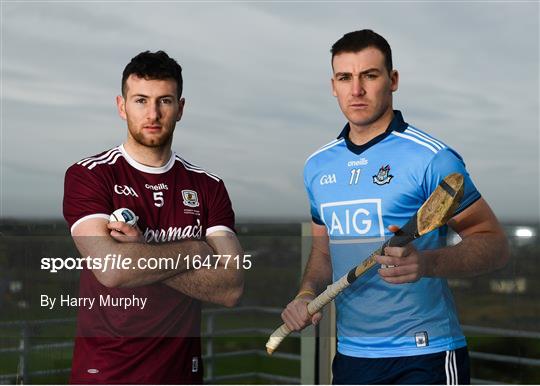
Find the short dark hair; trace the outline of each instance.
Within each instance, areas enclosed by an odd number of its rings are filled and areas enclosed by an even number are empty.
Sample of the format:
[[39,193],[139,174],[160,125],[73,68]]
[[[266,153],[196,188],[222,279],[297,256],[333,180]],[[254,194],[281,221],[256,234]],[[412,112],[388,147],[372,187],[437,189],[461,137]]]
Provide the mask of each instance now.
[[129,76],[133,74],[141,78],[155,80],[172,79],[176,81],[177,85],[177,95],[179,98],[182,94],[183,89],[182,68],[175,60],[171,58],[164,51],[160,50],[154,53],[149,51],[145,51],[132,58],[130,62],[125,68],[122,75],[122,82],[121,86],[122,90],[122,95],[126,96],[126,82]]
[[364,29],[362,30],[350,32],[346,34],[332,45],[331,51],[332,55],[332,64],[334,56],[346,52],[358,52],[369,47],[373,47],[381,51],[385,59],[385,66],[389,74],[393,70],[391,47],[385,38],[369,29]]

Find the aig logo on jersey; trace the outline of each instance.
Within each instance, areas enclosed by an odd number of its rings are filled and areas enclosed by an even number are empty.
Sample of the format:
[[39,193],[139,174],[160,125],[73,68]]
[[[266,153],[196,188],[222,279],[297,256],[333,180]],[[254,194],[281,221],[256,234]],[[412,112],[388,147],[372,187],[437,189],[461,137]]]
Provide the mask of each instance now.
[[348,242],[354,240],[354,242],[371,242],[384,240],[384,228],[382,218],[381,199],[359,199],[361,200],[344,201],[321,204],[321,214],[323,222],[325,223],[332,243]]
[[185,206],[192,207],[198,207],[199,205],[198,197],[197,192],[196,192],[192,190],[182,190],[181,193],[182,193],[183,203]]
[[320,179],[320,185],[322,185],[333,184],[337,182],[336,175],[334,174],[325,174],[327,175],[323,175]]

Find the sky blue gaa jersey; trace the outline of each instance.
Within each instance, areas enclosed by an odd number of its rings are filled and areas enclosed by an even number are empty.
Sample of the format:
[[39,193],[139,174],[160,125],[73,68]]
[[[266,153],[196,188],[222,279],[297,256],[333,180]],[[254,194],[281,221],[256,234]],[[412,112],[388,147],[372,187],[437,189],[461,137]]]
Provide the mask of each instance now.
[[[334,280],[338,279],[366,258],[390,236],[387,226],[392,224],[403,226],[417,211],[445,176],[457,171],[465,176],[465,193],[457,212],[462,211],[481,197],[471,180],[459,155],[440,141],[407,124],[399,111],[394,111],[394,118],[385,133],[358,147],[348,139],[348,124],[337,139],[324,146],[307,159],[304,171],[304,180],[310,201],[313,222],[326,226],[330,239],[330,247]],[[466,345],[458,320],[453,299],[445,278],[423,278],[412,284],[387,284],[377,273],[378,265],[358,279],[336,298],[337,317],[338,351],[345,355],[360,357],[389,357],[417,355],[455,349]],[[417,249],[435,249],[445,245],[447,228],[443,227],[428,234],[414,242]]]

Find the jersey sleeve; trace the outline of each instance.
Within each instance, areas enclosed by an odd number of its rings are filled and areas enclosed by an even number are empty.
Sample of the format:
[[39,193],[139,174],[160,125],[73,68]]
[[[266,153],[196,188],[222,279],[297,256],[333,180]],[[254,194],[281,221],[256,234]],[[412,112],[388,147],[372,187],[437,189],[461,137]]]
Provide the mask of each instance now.
[[431,161],[426,170],[424,177],[423,184],[424,198],[427,199],[445,177],[450,174],[456,172],[462,174],[464,178],[464,194],[460,204],[455,214],[457,214],[461,212],[478,200],[481,196],[471,179],[469,174],[466,169],[463,159],[454,151],[448,148],[438,152]]
[[235,232],[235,215],[232,208],[232,204],[225,186],[222,180],[219,180],[215,193],[209,204],[208,221],[206,236],[207,236],[216,231],[223,230]]
[[304,183],[307,194],[310,204],[310,209],[311,217],[313,222],[319,225],[324,225],[324,224],[320,217],[314,198],[311,188],[311,184],[310,179],[308,176],[308,169],[307,171],[308,164],[304,169]]
[[84,167],[77,165],[73,165],[66,171],[64,183],[63,214],[72,232],[76,225],[87,219],[98,217],[108,219],[110,214],[114,210],[112,199],[104,182],[93,172]]

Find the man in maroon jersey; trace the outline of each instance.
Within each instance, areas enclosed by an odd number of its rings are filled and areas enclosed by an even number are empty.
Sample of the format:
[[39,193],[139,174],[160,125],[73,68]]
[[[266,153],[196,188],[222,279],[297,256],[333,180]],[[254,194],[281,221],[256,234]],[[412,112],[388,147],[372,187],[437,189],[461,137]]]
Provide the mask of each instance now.
[[[82,256],[92,256],[92,265],[81,272],[80,282],[78,327],[74,350],[71,383],[146,383],[159,384],[202,383],[202,370],[200,340],[201,300],[233,307],[243,291],[243,276],[239,266],[224,267],[225,259],[211,259],[211,268],[193,269],[193,256],[231,255],[241,257],[242,251],[234,231],[234,213],[223,181],[218,177],[186,161],[171,150],[174,129],[183,112],[181,67],[163,51],[153,53],[146,51],[134,57],[124,70],[122,80],[122,96],[117,97],[118,112],[128,125],[127,138],[123,144],[74,164],[66,171],[64,195],[64,216],[70,227],[72,236]],[[109,215],[115,210],[123,207],[133,210],[139,218],[137,228],[118,222],[108,223]],[[107,255],[132,260],[128,266],[96,267],[95,261],[104,262]],[[161,261],[168,258],[176,264],[152,269],[145,269],[151,258]]]

